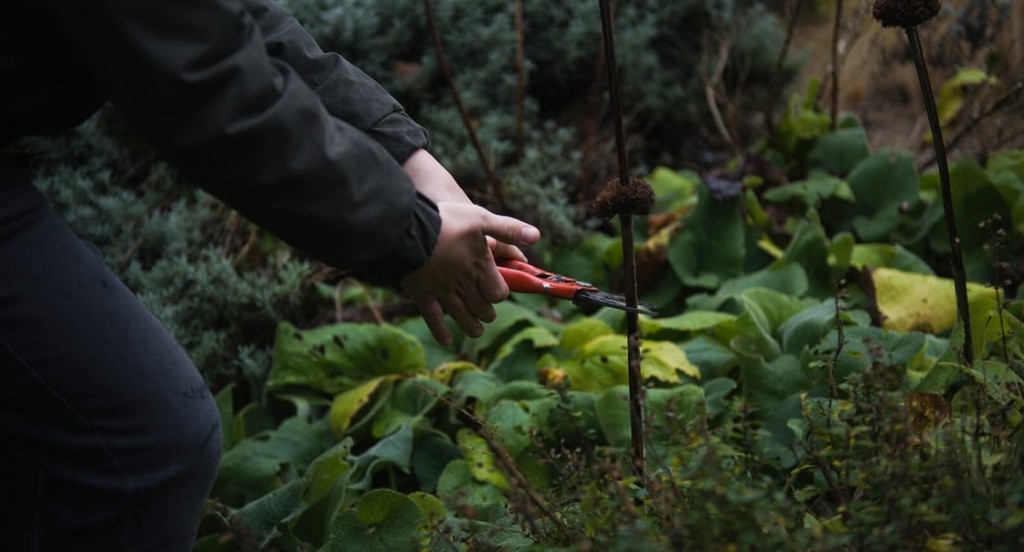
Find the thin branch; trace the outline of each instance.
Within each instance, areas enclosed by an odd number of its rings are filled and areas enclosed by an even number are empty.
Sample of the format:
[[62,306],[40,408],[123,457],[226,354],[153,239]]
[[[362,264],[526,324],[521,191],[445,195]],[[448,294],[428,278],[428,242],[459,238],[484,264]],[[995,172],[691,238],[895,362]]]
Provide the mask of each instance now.
[[516,85],[516,114],[515,125],[516,147],[516,162],[522,161],[524,153],[524,119],[526,88],[526,81],[524,39],[523,8],[522,0],[514,0],[514,18],[516,42],[515,53],[516,72],[517,76]]
[[740,154],[739,148],[731,136],[724,122],[717,104],[715,89],[716,89],[722,78],[731,51],[732,43],[732,39],[724,39],[719,46],[718,58],[712,76],[704,79],[704,89],[706,102],[711,113],[712,118],[716,128],[723,139],[727,143],[735,155]]
[[[631,424],[631,446],[634,471],[641,477],[645,475],[644,418],[644,392],[641,372],[640,337],[637,308],[638,300],[632,214],[620,214],[624,271],[626,305],[631,308],[626,314],[628,340],[627,345],[630,420]],[[616,147],[618,155],[619,186],[630,186],[628,156],[619,90],[611,12],[608,0],[599,0],[601,14],[603,41],[608,76],[609,92],[615,127]]]
[[502,210],[508,211],[505,201],[501,182],[494,172],[491,161],[485,152],[476,132],[475,127],[456,85],[455,80],[445,54],[443,43],[430,0],[423,0],[428,23],[432,36],[437,57],[450,90],[454,102],[460,114],[462,120],[468,132],[473,146],[484,169],[491,186],[493,194]]
[[837,121],[839,90],[839,55],[838,50],[840,27],[842,17],[843,5],[843,0],[836,0],[835,12],[831,48],[831,75],[832,79],[830,121],[832,131],[836,131]]
[[[961,128],[957,132],[947,143],[947,149],[953,149],[982,122],[1006,106],[1006,104],[1015,99],[1024,89],[1024,82],[1017,82],[1012,86],[989,107],[976,115],[973,119]],[[918,163],[918,169],[923,170],[928,167],[936,161],[936,154],[933,148],[927,157],[922,160]]]

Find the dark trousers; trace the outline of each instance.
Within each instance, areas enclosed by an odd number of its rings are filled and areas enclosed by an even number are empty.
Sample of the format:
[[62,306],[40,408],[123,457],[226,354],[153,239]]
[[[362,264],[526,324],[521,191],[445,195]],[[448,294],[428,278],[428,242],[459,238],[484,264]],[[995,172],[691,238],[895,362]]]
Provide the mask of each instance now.
[[199,513],[216,474],[221,444],[219,419],[213,398],[190,360],[164,328],[106,267],[97,249],[77,238],[51,210],[43,196],[31,185],[29,173],[0,165],[0,549],[19,551],[190,551]]

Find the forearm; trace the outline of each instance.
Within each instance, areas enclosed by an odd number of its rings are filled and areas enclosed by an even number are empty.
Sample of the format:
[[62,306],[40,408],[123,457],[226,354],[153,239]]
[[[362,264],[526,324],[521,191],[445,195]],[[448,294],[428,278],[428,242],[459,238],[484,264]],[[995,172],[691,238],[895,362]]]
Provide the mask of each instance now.
[[352,125],[364,132],[384,147],[398,163],[404,163],[413,152],[428,145],[428,133],[409,117],[402,106],[377,82],[335,52],[324,52],[304,28],[289,14],[271,0],[242,0],[243,4],[252,15],[259,26],[269,55],[286,63],[293,68],[317,95],[331,115]]
[[384,279],[393,282],[423,264],[433,248],[440,221],[433,204],[418,198],[412,183],[391,153],[356,127],[330,115],[316,95],[290,65],[269,57],[258,27],[238,0],[135,0],[131,2],[99,0],[84,3],[73,0],[48,0],[47,5],[76,51],[130,123],[150,140],[157,150],[185,176],[297,248],[332,265],[351,269],[386,264]]

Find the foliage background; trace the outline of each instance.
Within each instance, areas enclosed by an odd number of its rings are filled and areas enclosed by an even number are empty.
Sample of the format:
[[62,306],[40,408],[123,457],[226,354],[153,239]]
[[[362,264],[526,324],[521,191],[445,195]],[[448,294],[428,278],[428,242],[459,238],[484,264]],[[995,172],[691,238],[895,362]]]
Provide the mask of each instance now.
[[[834,1],[617,1],[616,36],[634,173],[645,176],[659,194],[655,213],[641,222],[638,260],[643,294],[663,315],[643,322],[651,471],[642,479],[628,468],[629,427],[623,397],[625,359],[622,315],[522,296],[505,303],[484,337],[439,349],[403,299],[390,290],[368,288],[297,255],[173,174],[108,109],[69,134],[25,143],[38,156],[38,184],[79,234],[101,246],[111,266],[178,337],[217,394],[225,424],[224,463],[196,544],[198,550],[608,549],[1018,549],[1024,539],[1024,480],[1021,476],[1022,277],[1024,266],[1024,122],[1021,118],[1024,9],[1009,1],[946,1],[939,17],[922,28],[952,148],[959,220],[971,282],[978,364],[968,369],[959,364],[941,206],[919,96],[901,34],[870,21],[868,2],[846,2],[839,22],[840,86],[830,80]],[[327,48],[341,52],[386,85],[431,132],[433,150],[478,202],[538,223],[547,238],[530,254],[538,263],[615,291],[621,257],[614,223],[589,215],[589,202],[616,168],[603,82],[597,3],[523,0],[526,91],[517,94],[515,1],[434,1],[449,64],[499,182],[490,182],[468,138],[439,67],[421,1],[289,0],[283,2]],[[832,91],[840,108],[833,130]]]

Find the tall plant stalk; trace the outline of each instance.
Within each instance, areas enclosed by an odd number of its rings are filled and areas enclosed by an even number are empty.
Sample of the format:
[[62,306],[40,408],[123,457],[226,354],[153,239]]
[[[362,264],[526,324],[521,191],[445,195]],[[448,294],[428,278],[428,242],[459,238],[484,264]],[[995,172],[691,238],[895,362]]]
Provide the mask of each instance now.
[[950,177],[946,153],[934,95],[916,26],[908,26],[903,28],[907,35],[918,78],[929,123],[939,172],[941,193],[947,230],[951,251],[951,264],[958,314],[964,333],[963,358],[966,365],[971,366],[974,360],[973,343],[965,271],[959,235],[955,219]]
[[[631,426],[631,448],[634,471],[641,476],[645,473],[644,420],[644,392],[641,372],[640,339],[637,310],[638,301],[632,213],[619,212],[624,263],[625,295],[627,306],[631,308],[626,313],[628,342],[627,348],[630,422]],[[619,174],[618,186],[631,186],[621,102],[619,96],[617,67],[615,54],[611,11],[608,0],[599,0],[601,15],[603,40],[611,106],[614,121]]]
[[962,359],[967,366],[973,365],[974,355],[966,277],[959,235],[956,224],[947,157],[935,100],[917,27],[934,17],[941,9],[940,0],[875,0],[872,9],[872,15],[884,27],[899,27],[905,31],[914,63],[930,128],[940,180],[940,187],[951,254],[951,265],[957,308],[957,315],[964,333]]

